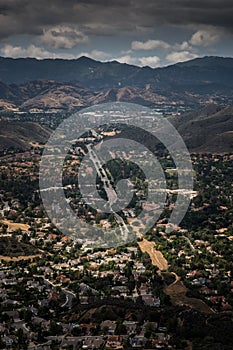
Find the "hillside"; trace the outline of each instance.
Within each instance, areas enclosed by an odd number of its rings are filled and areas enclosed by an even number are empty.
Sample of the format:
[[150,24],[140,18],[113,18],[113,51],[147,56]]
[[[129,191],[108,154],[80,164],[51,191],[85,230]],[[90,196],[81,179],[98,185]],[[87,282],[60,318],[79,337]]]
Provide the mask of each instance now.
[[188,148],[192,151],[199,152],[233,152],[233,106],[220,106],[212,104],[200,110],[169,119],[178,130],[182,136]]
[[80,108],[100,103],[112,101],[127,101],[158,108],[162,106],[173,105],[183,108],[197,108],[211,102],[231,104],[233,93],[233,58],[208,57],[195,59],[190,61],[160,68],[140,67],[115,62],[100,62],[84,57],[74,60],[49,59],[39,60],[26,58],[18,59],[0,58],[0,110],[23,111],[30,111],[31,109],[63,111],[74,111]]
[[102,90],[116,87],[135,86],[142,87],[148,84],[152,84],[156,86],[158,90],[163,89],[176,89],[184,91],[188,89],[194,90],[198,87],[202,87],[203,91],[207,92],[213,90],[213,83],[218,89],[233,88],[233,58],[209,57],[199,58],[185,62],[172,65],[167,67],[157,68],[153,69],[149,67],[139,67],[126,64],[122,64],[116,61],[108,62],[99,62],[86,57],[82,57],[75,60],[49,59],[39,60],[32,58],[20,58],[16,59],[0,57],[0,81],[6,84],[16,84],[20,85],[29,81],[43,79],[52,80],[60,82],[70,82],[83,87],[94,90]]
[[4,257],[5,256],[9,257],[28,256],[38,254],[39,251],[36,248],[29,244],[22,242],[18,241],[16,238],[12,237],[8,237],[4,236],[5,237],[0,237],[0,256]]
[[107,62],[103,63],[84,57],[75,60],[49,59],[39,60],[32,58],[20,58],[16,59],[0,57],[0,81],[1,81],[7,84],[21,84],[33,80],[44,79],[53,80],[61,82],[74,82],[82,86],[95,89],[118,86],[120,80],[124,86],[129,84],[125,82],[129,79],[133,80],[135,75],[135,83],[137,79],[137,73],[141,71],[149,72],[154,71],[150,68],[141,68],[125,64],[121,64],[117,62]]
[[[214,104],[209,104],[209,105],[191,113],[170,117],[169,119],[182,136],[189,150],[193,152],[233,152],[233,106],[226,106]],[[49,137],[50,131],[37,123],[27,122],[11,122],[2,120],[0,123],[0,150],[7,148],[22,149],[20,150],[30,149],[31,146],[39,144],[41,145],[45,143]],[[131,93],[126,89],[120,97],[124,98],[124,97]],[[110,101],[111,95],[108,97]],[[114,93],[114,98],[117,97]],[[99,95],[98,98],[103,97]]]
[[[67,112],[72,113],[85,107],[101,103],[118,101],[135,103],[154,108],[167,115],[178,112],[183,112],[180,116],[173,117],[171,120],[182,135],[189,149],[193,151],[221,152],[232,151],[233,125],[233,112],[232,107],[225,107],[233,104],[233,58],[209,57],[199,58],[166,67],[153,69],[149,67],[142,68],[117,62],[98,62],[86,57],[82,57],[76,60],[68,60],[54,59],[38,60],[29,58],[15,59],[0,57],[0,110],[4,120],[5,111],[18,112]],[[43,144],[48,139],[49,131],[38,125],[25,123],[19,124],[6,123],[0,122],[0,148],[9,147],[26,149],[33,143]],[[194,110],[198,112],[184,113],[187,110]]]
[[12,122],[0,121],[0,150],[7,148],[11,148],[23,150],[28,149],[33,145],[44,144],[48,138],[50,134],[49,130],[46,129],[38,124],[30,122]]
[[166,93],[159,92],[155,86],[147,84],[143,87],[131,86],[112,88],[105,90],[95,91],[75,85],[71,83],[64,83],[48,80],[37,80],[19,85],[7,85],[2,83],[2,95],[0,89],[0,110],[5,111],[30,111],[34,110],[45,111],[64,111],[73,112],[81,108],[101,103],[118,101],[136,103],[150,107],[171,105],[175,103],[178,105],[198,106],[200,102],[199,96],[192,96],[186,93],[178,92],[180,93],[166,91]]

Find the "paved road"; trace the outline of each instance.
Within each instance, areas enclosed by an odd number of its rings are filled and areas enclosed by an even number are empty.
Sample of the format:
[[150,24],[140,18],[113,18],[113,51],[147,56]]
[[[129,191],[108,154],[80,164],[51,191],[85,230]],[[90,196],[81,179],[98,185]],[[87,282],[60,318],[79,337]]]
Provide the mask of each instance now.
[[127,239],[129,232],[128,228],[121,216],[116,213],[112,210],[112,206],[116,201],[118,197],[116,192],[114,188],[113,188],[106,172],[104,168],[103,168],[99,158],[98,157],[91,146],[92,145],[87,145],[87,147],[89,154],[90,158],[94,165],[97,172],[103,183],[104,188],[108,199],[109,205],[119,226],[121,233],[125,240]]
[[65,294],[66,296],[66,300],[64,304],[60,306],[64,307],[68,307],[70,310],[72,306],[72,302],[75,297],[75,294],[73,292],[69,291],[64,288],[62,288],[62,290]]
[[111,207],[114,203],[115,203],[118,197],[116,192],[112,187],[111,183],[104,168],[103,168],[101,163],[95,152],[93,150],[91,146],[92,145],[87,145],[87,147],[89,154],[90,158],[94,165],[98,175],[101,179],[103,183],[105,191],[107,195],[108,201]]
[[195,248],[188,237],[184,236],[182,236],[188,243],[189,244],[192,251],[194,252],[197,250]]
[[[74,293],[64,288],[61,288],[62,292],[66,295],[66,301],[60,306],[65,307],[67,306],[70,309],[72,306],[72,302],[75,297],[76,297]],[[44,280],[45,284],[52,286],[53,288],[57,288],[55,287],[59,286],[55,284],[50,281],[43,276],[39,275],[35,275],[38,277],[42,277]]]

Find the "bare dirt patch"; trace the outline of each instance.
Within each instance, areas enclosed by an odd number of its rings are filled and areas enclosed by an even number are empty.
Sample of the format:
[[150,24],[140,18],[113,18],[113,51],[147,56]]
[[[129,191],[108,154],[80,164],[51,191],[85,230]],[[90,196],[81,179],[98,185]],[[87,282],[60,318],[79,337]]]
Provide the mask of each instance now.
[[35,254],[37,255],[21,256],[16,257],[4,256],[0,255],[0,260],[2,260],[6,262],[17,262],[23,260],[28,260],[32,259],[43,256],[40,254]]
[[186,294],[188,290],[185,286],[181,280],[177,280],[171,285],[164,288],[164,292],[171,297],[171,302],[175,305],[185,305],[195,309],[201,312],[208,313],[206,314],[211,314],[215,313],[213,311],[206,303],[199,299],[195,298],[187,297]]
[[167,270],[168,268],[168,263],[161,252],[155,249],[155,243],[153,242],[151,242],[145,239],[142,239],[144,240],[138,242],[138,244],[140,248],[143,253],[146,252],[148,253],[151,259],[153,265],[158,267],[160,271],[164,270]]
[[30,227],[29,225],[21,223],[17,223],[10,221],[6,219],[2,220],[1,219],[1,223],[2,223],[8,226],[8,230],[10,231],[20,229],[23,231],[28,231]]

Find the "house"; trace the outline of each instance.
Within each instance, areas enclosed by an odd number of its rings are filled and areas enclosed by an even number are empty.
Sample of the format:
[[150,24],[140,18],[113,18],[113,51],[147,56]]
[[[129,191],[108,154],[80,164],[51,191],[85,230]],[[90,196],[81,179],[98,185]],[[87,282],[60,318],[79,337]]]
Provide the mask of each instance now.
[[143,295],[141,296],[143,301],[146,304],[144,305],[153,306],[159,307],[160,305],[160,300],[159,298],[155,298],[152,294],[145,294],[147,295]]
[[39,314],[38,313],[38,309],[32,306],[29,306],[27,309],[33,313],[35,315]]
[[60,283],[65,284],[70,283],[70,278],[68,278],[64,276],[63,275],[60,279]]
[[55,249],[53,250],[59,250],[63,249],[64,242],[59,242],[55,244],[54,244],[53,248]]
[[147,341],[147,339],[145,337],[141,335],[136,335],[138,336],[133,337],[130,341],[132,347],[135,348],[144,348]]
[[12,285],[17,285],[17,280],[15,278],[9,279],[11,278],[7,279],[4,278],[2,281],[3,284],[5,285],[9,285],[14,286]]
[[72,327],[73,328],[71,323],[63,323],[61,322],[59,323],[62,328],[63,332],[66,333],[70,331],[71,331]]
[[2,340],[5,344],[8,348],[9,347],[13,346],[13,344],[17,344],[18,342],[17,337],[12,335],[8,336],[4,336],[2,339]]
[[91,324],[80,324],[79,327],[82,331],[83,334],[86,335],[90,335],[91,333],[91,329],[95,328],[96,326],[94,324],[90,323]]
[[148,286],[144,283],[142,283],[139,289],[140,290],[140,294],[143,295],[144,295],[148,294],[149,290],[148,291]]
[[102,347],[105,341],[104,340],[102,336],[87,336],[89,337],[85,337],[83,341],[82,349],[98,349]]
[[217,290],[214,290],[207,287],[202,287],[200,290],[202,294],[209,295],[216,295],[218,294]]
[[158,340],[158,341],[162,342],[166,342],[169,338],[170,337],[166,334],[161,332],[162,333],[156,333],[156,337]]
[[0,333],[2,333],[6,332],[7,328],[2,324],[0,324]]
[[194,279],[191,283],[192,285],[201,286],[205,286],[206,280],[205,278],[201,277]]
[[125,276],[121,275],[120,277],[119,275],[118,281],[123,284],[126,284],[128,282],[128,278]]
[[54,290],[52,290],[48,297],[48,301],[50,302],[51,301],[58,301],[59,297],[59,294]]
[[34,345],[33,342],[31,346],[29,343],[28,350],[50,350],[51,348],[51,341],[50,341],[46,342],[46,344],[36,345]]
[[144,263],[140,263],[139,262],[135,263],[135,272],[133,273],[138,274],[144,273],[146,269],[144,265],[142,264]]
[[131,334],[136,332],[137,326],[137,322],[133,321],[126,321],[126,319],[123,323],[123,324],[125,327],[127,331],[127,334]]
[[124,294],[126,295],[129,291],[129,289],[125,286],[113,286],[112,289],[112,291],[118,292],[120,294]]
[[107,348],[114,349],[123,349],[123,337],[120,335],[116,335],[114,336],[109,336],[106,343],[105,347]]
[[71,349],[75,350],[80,349],[81,341],[82,340],[78,337],[66,336],[68,337],[63,338],[60,346],[60,349]]
[[9,299],[4,300],[1,304],[1,305],[5,307],[5,306],[9,306],[12,305],[10,306],[15,307],[21,305],[18,301]]
[[198,270],[194,270],[187,273],[187,278],[190,278],[195,277],[201,274],[200,273]]
[[106,320],[104,321],[100,324],[101,330],[107,330],[108,335],[109,334],[113,334],[112,335],[115,333],[116,327],[116,321]]
[[56,234],[49,233],[51,234],[48,234],[47,239],[50,240],[54,240],[58,237],[57,236]]
[[130,253],[132,253],[133,252],[136,256],[137,254],[137,247],[127,247],[127,251]]
[[12,311],[3,311],[2,315],[3,314],[6,314],[13,319],[14,322],[17,322],[19,319],[19,312],[16,310]]
[[40,285],[41,284],[37,281],[32,280],[28,280],[27,282],[27,286],[30,288],[38,288]]
[[85,305],[87,305],[89,301],[89,297],[87,296],[81,295],[79,296],[80,304]]
[[225,297],[223,296],[210,296],[209,300],[214,304],[224,304],[226,301]]

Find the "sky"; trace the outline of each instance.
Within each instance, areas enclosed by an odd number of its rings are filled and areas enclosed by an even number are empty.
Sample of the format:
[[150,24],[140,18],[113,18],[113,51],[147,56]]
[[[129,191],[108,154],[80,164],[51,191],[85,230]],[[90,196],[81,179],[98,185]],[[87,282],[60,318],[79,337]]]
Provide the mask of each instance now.
[[16,57],[54,58],[75,59],[82,56],[86,56],[101,61],[107,61],[116,60],[120,62],[142,66],[160,67],[204,56],[213,56],[233,57],[233,0],[117,0],[0,0],[0,56],[18,58]]

